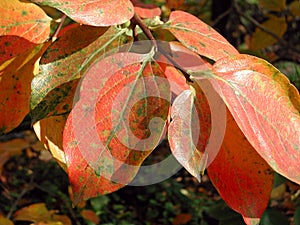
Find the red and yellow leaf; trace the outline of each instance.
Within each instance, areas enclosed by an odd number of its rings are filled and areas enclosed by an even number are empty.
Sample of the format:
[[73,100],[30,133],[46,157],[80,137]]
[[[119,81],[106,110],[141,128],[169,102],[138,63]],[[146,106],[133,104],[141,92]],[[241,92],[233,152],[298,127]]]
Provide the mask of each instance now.
[[134,10],[133,6],[130,0],[96,0],[92,1],[80,0],[67,0],[69,1],[61,0],[54,0],[50,1],[46,0],[32,0],[33,2],[53,7],[61,11],[78,23],[83,24],[95,26],[108,26],[120,24],[124,23],[129,20],[133,17]]
[[274,170],[296,183],[300,183],[300,168],[299,164],[300,156],[300,116],[299,112],[300,100],[299,94],[296,89],[283,74],[270,64],[263,60],[250,55],[237,55],[237,56],[223,59],[217,62],[214,66],[215,75],[213,75],[212,83],[223,99],[228,107],[238,125],[249,141],[256,150],[267,162]]
[[45,50],[50,43],[46,43],[35,46],[29,49],[25,52],[10,60],[6,62],[0,66],[0,131],[0,135],[10,131],[21,123],[24,118],[29,112],[29,105],[31,89],[31,82],[34,76],[35,70],[39,69],[38,68],[38,60]]
[[[0,13],[1,17],[0,24],[0,36],[8,35],[21,37],[33,43],[42,43],[46,41],[49,37],[50,31],[50,26],[51,18],[47,16],[45,12],[41,8],[36,5],[32,3],[19,1],[20,0],[0,0]],[[6,43],[6,46],[13,43],[10,41]]]
[[273,185],[273,173],[270,167],[260,156],[247,140],[237,125],[229,111],[227,114],[227,122],[226,131],[222,146],[217,156],[207,169],[210,178],[216,188],[226,203],[233,209],[242,215],[246,223],[250,225],[252,221],[256,221],[260,218],[268,204]]
[[238,54],[238,51],[222,36],[212,28],[206,24],[196,17],[188,13],[181,11],[173,11],[170,16],[169,21],[164,24],[161,28],[169,30],[184,46],[197,53],[215,61],[221,58],[229,56]]
[[[168,102],[170,95],[167,80],[163,79],[164,73],[157,64],[150,65],[151,55],[147,54],[143,55],[134,53],[118,53],[102,60],[93,65],[85,76],[81,88],[80,98],[68,118],[64,134],[64,147],[67,158],[69,176],[73,187],[75,202],[98,195],[114,191],[129,183],[134,177],[144,159],[150,154],[161,138],[169,108]],[[96,187],[95,182],[101,182],[101,187]],[[168,98],[163,96],[167,90]],[[154,118],[161,117],[160,121]],[[99,73],[104,75],[99,77]]]

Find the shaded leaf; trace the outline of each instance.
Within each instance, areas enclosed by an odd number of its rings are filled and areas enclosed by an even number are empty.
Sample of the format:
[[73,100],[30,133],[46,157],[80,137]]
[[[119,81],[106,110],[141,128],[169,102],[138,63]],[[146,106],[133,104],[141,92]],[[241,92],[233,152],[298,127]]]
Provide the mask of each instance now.
[[130,0],[97,0],[93,1],[79,0],[71,0],[67,1],[63,0],[50,0],[52,1],[44,0],[32,0],[33,2],[53,7],[63,12],[68,16],[78,23],[83,24],[95,26],[108,26],[120,24],[124,23],[129,20],[133,15],[134,10],[132,4]]
[[9,131],[18,126],[29,112],[29,102],[31,90],[31,82],[33,78],[35,70],[38,68],[38,60],[50,43],[42,44],[41,45],[35,46],[29,49],[25,52],[18,56],[8,61],[0,66],[0,131],[0,135]]
[[42,223],[44,225],[54,225],[60,223],[64,224],[65,225],[72,225],[71,221],[67,216],[63,215],[59,215],[55,214],[55,210],[48,210],[45,205],[44,203],[36,203],[20,209],[14,214],[14,220],[21,221],[29,221],[34,222],[38,224]]
[[247,140],[237,125],[230,113],[228,111],[227,116],[227,122],[226,131],[222,146],[217,156],[207,169],[210,178],[212,182],[225,202],[233,209],[241,214],[247,224],[251,224],[251,220],[257,221],[260,218],[268,204],[273,184],[273,175],[272,170],[269,166],[259,155]]
[[227,40],[208,25],[203,22],[196,17],[188,13],[181,11],[172,11],[169,20],[161,27],[170,31],[183,45],[187,47],[191,50],[197,53],[215,61],[221,58],[232,55],[238,54],[238,52]]
[[33,43],[42,43],[46,41],[49,37],[50,31],[50,26],[51,18],[47,16],[45,12],[41,8],[36,5],[32,3],[15,0],[0,0],[0,12],[1,16],[0,25],[0,36],[6,35],[13,36],[18,36],[23,38]]
[[172,152],[172,153],[181,165],[192,175],[197,178],[200,183],[200,176],[203,172],[203,168],[201,168],[201,162],[203,155],[201,151],[197,149],[196,142],[199,135],[199,123],[196,124],[198,129],[194,129],[194,125],[196,121],[198,122],[196,110],[194,106],[195,93],[190,90],[185,90],[176,98],[172,106],[171,112],[171,116],[172,120],[170,123],[168,130],[168,138]]
[[132,0],[132,2],[134,6],[134,11],[142,18],[151,18],[162,15],[161,14],[161,9],[154,4],[145,4],[142,2],[138,0]]
[[0,224],[3,225],[14,225],[14,223],[10,220],[1,215],[0,216]]
[[60,166],[65,170],[66,170],[66,163],[65,154],[63,150],[63,132],[67,117],[66,115],[61,115],[63,116],[55,116],[47,118],[44,119],[37,122],[33,125],[34,130],[37,136],[42,143],[44,143],[45,148],[49,150]]
[[284,225],[288,225],[291,223],[288,220],[288,218],[278,210],[274,209],[267,209],[263,215],[261,219],[261,225],[275,225],[279,224]]
[[96,224],[99,224],[100,219],[99,218],[95,212],[91,210],[90,210],[85,209],[80,212],[82,213],[80,213],[83,218]]
[[293,1],[289,6],[289,9],[291,13],[295,16],[300,16],[300,2],[296,0],[297,1]]
[[72,106],[74,93],[79,79],[90,65],[101,55],[111,51],[117,51],[121,45],[131,40],[125,35],[126,29],[119,29],[114,27],[108,28],[110,29],[87,26],[72,25],[61,32],[61,36],[49,47],[43,56],[40,63],[40,71],[34,79],[31,86],[32,90],[31,97],[31,102],[32,118],[34,122],[50,115],[58,115],[69,112]]
[[[74,202],[114,191],[122,187],[133,179],[141,163],[151,152],[160,140],[168,111],[168,101],[163,98],[164,92],[169,91],[167,82],[159,77],[163,77],[163,72],[157,64],[150,65],[148,61],[152,58],[151,54],[119,53],[103,59],[92,66],[84,77],[81,88],[80,98],[69,116],[64,133],[64,147],[67,157],[69,178],[73,186],[74,196]],[[101,187],[94,186],[101,181]],[[162,117],[159,121],[154,117]],[[104,75],[99,78],[99,73]]]
[[33,47],[37,45],[21,37],[10,35],[6,36],[0,36],[0,65],[6,61],[8,61],[25,52],[33,48]]
[[187,213],[181,213],[177,215],[173,220],[172,224],[175,225],[182,225],[186,224],[191,221],[192,217],[192,215]]
[[270,64],[263,60],[250,55],[240,55],[230,58],[225,58],[217,62],[214,66],[214,70],[216,75],[212,81],[213,85],[224,100],[235,120],[249,141],[256,150],[268,163],[275,171],[295,182],[300,183],[300,167],[298,161],[300,158],[300,116],[299,112],[300,100],[299,94],[294,86],[290,84],[289,80],[275,68]]
[[286,5],[286,1],[284,0],[258,0],[258,3],[261,8],[269,10],[277,11],[281,11],[285,9]]
[[[278,42],[278,40],[274,37],[257,27],[251,38],[249,48],[252,50],[257,50],[263,48],[265,48]],[[282,17],[270,16],[270,19],[261,24],[263,27],[270,31],[279,38],[281,38],[287,30],[287,24],[285,18]]]

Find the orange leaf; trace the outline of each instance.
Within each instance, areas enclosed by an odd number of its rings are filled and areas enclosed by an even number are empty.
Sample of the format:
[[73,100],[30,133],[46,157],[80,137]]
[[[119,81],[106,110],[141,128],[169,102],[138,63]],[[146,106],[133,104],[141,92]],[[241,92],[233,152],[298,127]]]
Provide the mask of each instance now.
[[[119,53],[102,60],[93,65],[84,77],[81,88],[80,99],[76,104],[68,118],[64,133],[64,147],[67,158],[69,178],[73,186],[75,202],[102,194],[114,191],[129,183],[135,176],[141,163],[151,152],[160,140],[165,124],[169,103],[161,97],[168,88],[168,82],[162,78],[164,73],[157,64],[150,64],[148,60],[152,59],[151,54]],[[152,120],[156,117],[161,117],[162,120]],[[100,187],[94,185],[101,181]]]
[[273,184],[273,174],[272,170],[269,166],[259,155],[247,140],[237,125],[229,111],[227,114],[227,122],[226,131],[222,146],[217,156],[207,169],[210,178],[216,188],[226,203],[233,209],[241,214],[248,223],[246,224],[250,225],[252,220],[256,220],[260,218],[268,204]]
[[[32,3],[19,1],[20,0],[0,0],[0,12],[1,16],[0,25],[0,36],[6,35],[13,36],[18,36],[23,38],[33,43],[42,43],[49,38],[50,30],[50,26],[51,18],[47,16],[45,12],[41,8],[36,5]],[[9,44],[11,43],[7,43],[6,46]]]
[[32,0],[32,2],[39,3],[43,5],[47,5],[58,9],[64,13],[78,23],[83,24],[95,26],[108,26],[120,24],[124,23],[129,20],[133,15],[134,10],[132,4],[130,0],[96,0],[92,1],[80,0],[67,0],[69,1],[61,0],[54,0],[50,1],[46,0]]
[[215,61],[226,56],[235,55],[239,52],[222,36],[209,26],[196,17],[188,13],[181,11],[173,11],[170,16],[169,21],[165,23],[162,27],[168,30],[185,46],[191,50],[197,53]]
[[0,66],[0,131],[0,135],[11,130],[19,125],[24,118],[29,112],[29,104],[31,89],[31,83],[34,73],[38,66],[38,59],[43,53],[49,44],[49,43],[34,46],[34,47],[19,55],[15,58],[6,62]]
[[94,211],[90,210],[85,210],[87,209],[83,210],[80,213],[84,219],[88,220],[96,224],[99,224],[100,219],[99,218]]
[[214,71],[216,75],[211,76],[215,78],[212,81],[213,85],[222,97],[240,128],[254,148],[267,162],[275,171],[295,182],[300,183],[300,168],[299,164],[300,156],[300,116],[299,109],[300,97],[295,88],[284,75],[270,64],[263,60],[250,55],[237,55],[237,56],[220,60],[214,66]]

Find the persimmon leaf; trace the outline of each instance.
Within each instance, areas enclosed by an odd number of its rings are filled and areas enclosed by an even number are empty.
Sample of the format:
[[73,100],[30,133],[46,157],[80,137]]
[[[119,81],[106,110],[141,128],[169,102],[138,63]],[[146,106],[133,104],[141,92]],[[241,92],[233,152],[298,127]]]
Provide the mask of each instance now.
[[209,177],[221,196],[228,205],[243,216],[245,221],[249,225],[254,221],[258,221],[268,204],[273,184],[273,173],[270,167],[260,156],[247,140],[242,132],[229,112],[227,112],[227,122],[226,131],[221,149],[213,162],[209,165],[207,169]]
[[[164,74],[158,64],[150,64],[151,54],[123,53],[118,53],[101,60],[92,66],[84,77],[81,87],[80,98],[73,109],[67,121],[64,133],[64,147],[67,157],[68,171],[74,192],[74,201],[88,198],[114,191],[129,183],[135,176],[141,163],[152,151],[158,143],[164,131],[165,123],[169,108],[169,94],[168,82],[163,78]],[[101,180],[101,188],[94,186]],[[73,166],[79,164],[84,167]]]
[[142,2],[138,0],[132,0],[132,4],[133,2],[135,12],[142,18],[151,18],[162,15],[161,14],[161,9],[154,4],[145,4]]
[[[42,43],[46,41],[49,37],[50,31],[50,23],[52,19],[46,15],[46,14],[41,8],[36,5],[32,3],[15,0],[0,0],[0,12],[1,16],[0,25],[0,36],[8,35],[11,36],[18,36],[23,38],[33,43]],[[12,43],[11,42],[7,42],[6,46]]]
[[120,29],[113,27],[108,29],[88,26],[72,25],[70,27],[66,27],[66,31],[63,30],[61,36],[47,49],[40,62],[40,71],[34,78],[31,87],[32,89],[30,107],[31,107],[31,115],[34,122],[51,115],[58,115],[69,112],[71,108],[74,93],[79,79],[90,65],[103,54],[119,50],[120,45],[132,40],[125,35],[126,29]]
[[67,1],[63,0],[50,0],[52,1],[44,0],[32,0],[32,2],[38,3],[43,5],[47,5],[60,10],[61,11],[78,23],[87,25],[98,26],[108,26],[120,24],[124,23],[129,20],[133,15],[134,11],[133,6],[130,0],[97,0],[93,1],[79,0],[71,0]]
[[184,46],[197,53],[215,61],[221,58],[232,55],[238,54],[238,51],[222,36],[209,26],[196,17],[188,13],[181,11],[173,11],[170,15],[169,21],[164,24],[161,28],[169,30]]
[[66,115],[61,115],[63,116],[53,116],[39,121],[34,124],[33,127],[36,134],[39,139],[44,145],[51,153],[53,157],[64,170],[66,170],[66,163],[65,154],[63,150],[63,132],[67,117]]
[[[202,173],[203,168],[200,168],[203,154],[199,149],[198,151],[196,144],[199,133],[199,123],[194,126],[197,120],[198,123],[197,115],[194,103],[195,97],[195,93],[190,90],[185,90],[177,97],[173,103],[171,111],[171,116],[172,120],[170,123],[168,130],[168,138],[172,152],[172,153],[181,165],[183,165],[188,172],[195,177],[196,177],[200,183],[200,176]],[[198,128],[198,129],[194,129],[194,127]]]
[[281,11],[285,9],[286,7],[286,1],[284,0],[258,0],[258,4],[261,8],[269,10],[277,11]]
[[[267,47],[278,42],[278,40],[269,34],[257,27],[251,38],[249,48],[252,50],[256,50]],[[262,26],[268,30],[273,31],[271,32],[279,37],[279,38],[283,36],[287,29],[287,24],[285,18],[278,17],[274,16],[270,16],[269,20],[268,20],[261,24]]]
[[[295,182],[300,183],[300,168],[298,162],[300,158],[300,116],[299,112],[300,100],[299,94],[296,89],[283,74],[271,65],[262,59],[247,55],[237,55],[233,57],[221,59],[214,66],[214,75],[211,74],[213,86],[222,97],[240,128],[247,138],[257,151],[268,163],[275,171]],[[196,77],[201,76],[200,72]]]
[[59,215],[55,214],[55,210],[48,210],[45,205],[44,203],[36,203],[20,209],[14,214],[14,220],[21,221],[29,221],[34,222],[38,224],[42,223],[46,225],[59,224],[71,225],[72,223],[70,219],[67,216],[63,215]]
[[31,89],[30,85],[33,78],[34,74],[38,68],[38,60],[41,56],[50,43],[37,45],[29,49],[25,52],[12,59],[7,61],[0,66],[0,90],[1,88],[0,97],[0,135],[9,131],[18,126],[29,112],[29,104]]

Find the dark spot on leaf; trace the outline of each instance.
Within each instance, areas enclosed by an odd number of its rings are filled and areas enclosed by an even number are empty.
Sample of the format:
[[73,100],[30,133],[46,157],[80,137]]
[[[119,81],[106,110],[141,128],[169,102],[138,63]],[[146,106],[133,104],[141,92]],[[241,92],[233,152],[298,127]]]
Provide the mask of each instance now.
[[27,11],[23,10],[22,11],[22,16],[23,16],[27,15]]

